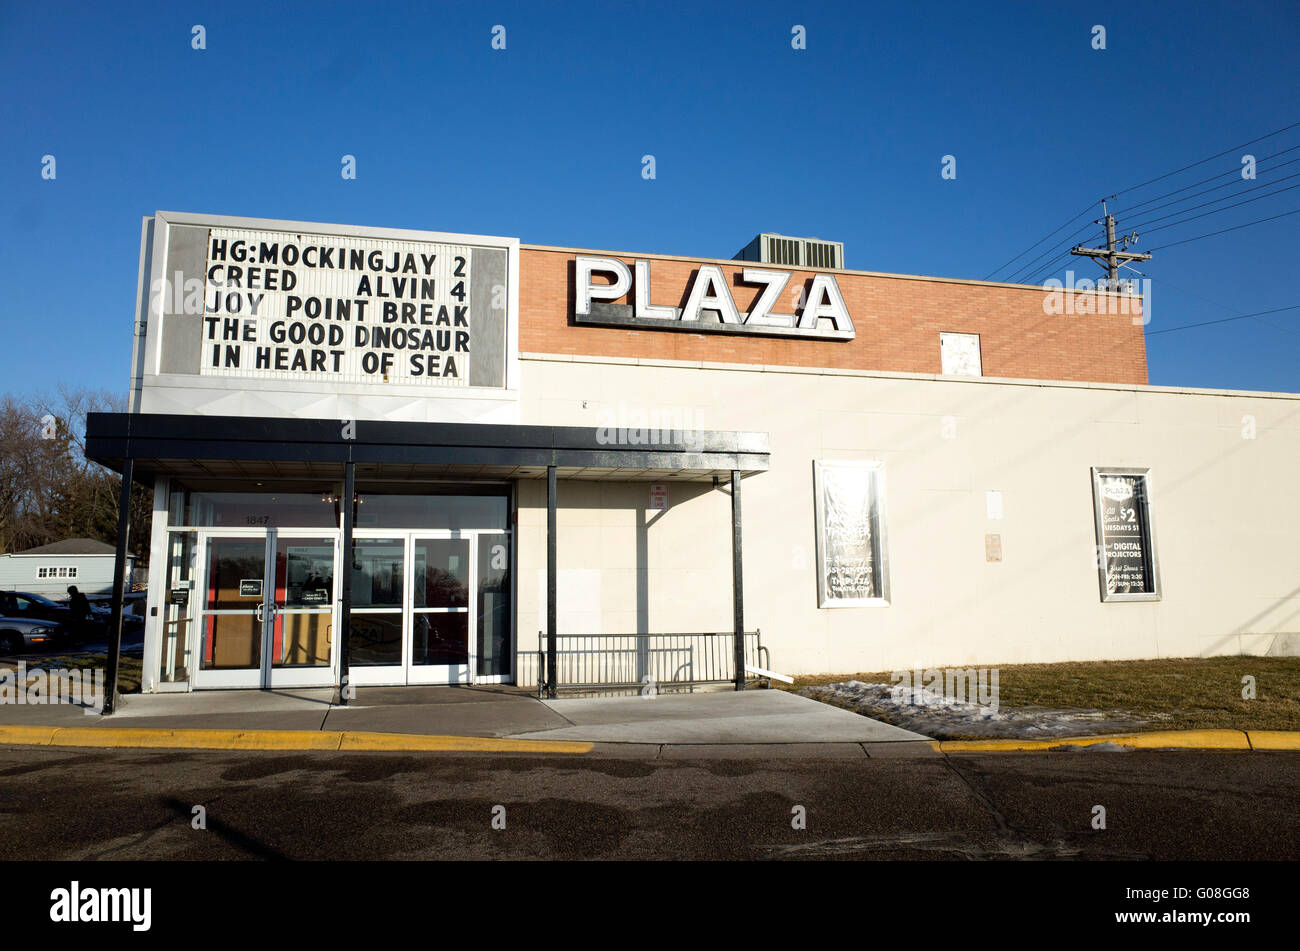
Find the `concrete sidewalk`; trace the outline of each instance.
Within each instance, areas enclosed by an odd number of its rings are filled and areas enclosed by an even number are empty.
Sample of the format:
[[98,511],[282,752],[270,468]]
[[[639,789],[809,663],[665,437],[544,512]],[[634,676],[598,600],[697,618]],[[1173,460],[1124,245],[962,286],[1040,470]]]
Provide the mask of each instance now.
[[687,748],[690,755],[708,755],[715,751],[777,755],[786,747],[808,756],[810,743],[819,754],[861,756],[866,748],[893,744],[923,753],[933,752],[923,736],[783,691],[769,690],[539,701],[531,692],[508,686],[361,688],[347,707],[332,704],[332,689],[260,691],[213,691],[185,694],[125,695],[113,717],[90,716],[77,707],[62,705],[0,705],[0,725],[47,727],[84,732],[118,729],[169,731],[274,731],[280,744],[293,742],[286,730],[347,734],[493,738],[570,744],[575,741],[599,744],[604,749],[644,755],[656,748]]
[[576,739],[610,743],[689,744],[730,745],[734,744],[861,743],[924,741],[928,737],[781,690],[747,690],[685,695],[681,694],[638,697],[564,699],[543,701],[549,709],[569,722],[569,726],[518,734],[523,739]]

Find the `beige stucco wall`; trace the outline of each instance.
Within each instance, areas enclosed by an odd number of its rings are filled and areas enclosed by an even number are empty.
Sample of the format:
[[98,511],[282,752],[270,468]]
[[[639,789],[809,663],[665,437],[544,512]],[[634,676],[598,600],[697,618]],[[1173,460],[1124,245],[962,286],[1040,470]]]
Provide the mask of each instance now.
[[[789,673],[846,672],[925,666],[1277,652],[1294,643],[1300,625],[1300,396],[745,368],[526,356],[522,364],[521,423],[597,426],[637,423],[639,411],[665,426],[769,432],[772,468],[743,482],[746,627],[761,628],[775,668]],[[647,514],[647,484],[560,482],[558,615],[562,632],[604,633],[730,630],[730,504],[726,486],[671,484],[669,511]],[[812,478],[813,459],[884,460],[892,604],[886,608],[817,608]],[[1156,603],[1101,603],[1098,591],[1090,466],[1149,466],[1154,530],[1164,598]],[[545,616],[545,483],[520,482],[518,616],[519,650],[533,651]],[[1002,535],[1003,562],[985,563],[984,533]],[[985,491],[1001,491],[1005,517],[986,519]]]

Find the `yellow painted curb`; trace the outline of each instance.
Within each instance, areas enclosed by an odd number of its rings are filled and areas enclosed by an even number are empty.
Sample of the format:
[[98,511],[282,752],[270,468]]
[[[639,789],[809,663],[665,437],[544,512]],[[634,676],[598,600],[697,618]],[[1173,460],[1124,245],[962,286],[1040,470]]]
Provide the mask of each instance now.
[[1260,731],[1252,730],[1247,732],[1252,747],[1257,750],[1300,750],[1300,732],[1294,731]]
[[1252,745],[1244,731],[1234,730],[1189,730],[1185,731],[1157,731],[1146,733],[1100,736],[1068,737],[1039,740],[991,740],[931,741],[932,747],[941,752],[1021,752],[1046,751],[1065,746],[1087,746],[1105,743],[1137,749],[1197,749],[1250,751]]
[[269,730],[243,730],[112,728],[63,728],[55,731],[49,745],[61,747],[188,749],[241,750],[338,750],[341,740],[341,732]]
[[21,726],[0,726],[0,745],[29,745],[59,747],[169,749],[320,751],[416,751],[523,752],[581,754],[591,751],[591,742],[527,740],[412,734],[295,730],[242,730],[111,728],[68,728]]
[[57,728],[36,726],[0,726],[0,743],[28,745],[48,745]]
[[413,750],[488,752],[542,752],[580,754],[589,752],[593,744],[589,742],[532,740],[520,740],[505,738],[365,732],[350,731],[343,734],[342,750]]

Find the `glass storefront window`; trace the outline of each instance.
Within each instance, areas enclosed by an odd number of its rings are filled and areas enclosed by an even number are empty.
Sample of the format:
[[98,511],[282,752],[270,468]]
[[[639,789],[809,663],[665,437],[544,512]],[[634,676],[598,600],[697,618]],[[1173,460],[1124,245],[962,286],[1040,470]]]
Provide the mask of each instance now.
[[482,676],[501,676],[510,674],[510,630],[511,622],[510,599],[510,536],[504,533],[500,535],[482,534],[477,537],[477,610],[478,614],[477,655],[477,675]]
[[[327,482],[317,487],[301,483],[280,485],[232,481],[192,486],[178,481],[172,483],[168,504],[169,526],[241,528],[275,527],[310,528],[340,528],[340,486]],[[402,491],[400,486],[388,484],[359,485],[356,527],[386,529],[507,530],[509,511],[507,495]]]
[[334,562],[335,542],[333,538],[280,537],[276,540],[274,589],[277,606],[274,618],[272,664],[276,667],[327,667],[331,664],[333,642]]
[[196,535],[191,532],[169,532],[167,542],[167,557],[165,583],[161,608],[161,657],[159,679],[161,683],[175,683],[189,681],[191,629],[196,606],[194,602],[195,550]]
[[510,496],[508,487],[494,483],[359,482],[355,533],[350,553],[340,548],[341,487],[309,478],[259,481],[202,477],[170,484],[167,586],[160,599],[161,683],[193,681],[199,687],[244,686],[307,682],[337,663],[337,614],[344,577],[351,580],[350,665],[373,669],[358,682],[471,682],[475,677],[502,678],[510,674],[512,641]]
[[466,607],[469,576],[468,554],[469,542],[464,539],[415,539],[414,604],[416,608],[436,608]]
[[319,491],[269,491],[255,487],[247,491],[194,489],[179,483],[173,483],[169,497],[169,526],[241,528],[281,527],[316,528],[336,528],[339,524],[338,493],[326,485]]
[[392,529],[486,529],[503,530],[507,527],[508,515],[507,498],[503,495],[392,494],[367,492],[363,488],[358,490],[357,527]]
[[351,563],[353,610],[350,629],[351,662],[358,666],[395,665],[402,663],[402,646],[405,540],[401,538],[361,538],[354,541]]
[[201,661],[203,670],[257,670],[261,664],[263,643],[266,551],[265,538],[235,536],[208,538],[206,555],[206,590],[204,594],[204,634]]
[[350,649],[351,665],[359,667],[400,665],[402,657],[402,612],[388,613],[354,613],[351,620]]
[[415,586],[412,626],[412,664],[416,666],[461,666],[469,663],[469,620],[468,593],[471,541],[467,538],[417,538],[413,540]]

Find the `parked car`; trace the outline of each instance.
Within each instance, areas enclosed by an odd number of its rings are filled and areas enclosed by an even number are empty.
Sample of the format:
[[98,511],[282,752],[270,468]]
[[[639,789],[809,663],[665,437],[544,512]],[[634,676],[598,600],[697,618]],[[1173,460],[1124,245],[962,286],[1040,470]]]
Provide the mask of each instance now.
[[66,635],[58,626],[43,620],[31,620],[20,618],[0,617],[0,656],[8,656],[61,646],[66,639]]
[[[69,638],[76,636],[70,609],[38,594],[27,592],[0,592],[0,616],[11,618],[51,623],[67,634]],[[87,621],[86,629],[82,634],[83,638],[101,635],[106,629],[106,625],[93,610]]]
[[[123,633],[143,631],[147,601],[147,591],[127,593],[123,598]],[[106,633],[111,619],[111,595],[96,595],[88,598],[94,617],[102,622]]]

